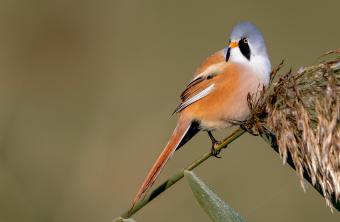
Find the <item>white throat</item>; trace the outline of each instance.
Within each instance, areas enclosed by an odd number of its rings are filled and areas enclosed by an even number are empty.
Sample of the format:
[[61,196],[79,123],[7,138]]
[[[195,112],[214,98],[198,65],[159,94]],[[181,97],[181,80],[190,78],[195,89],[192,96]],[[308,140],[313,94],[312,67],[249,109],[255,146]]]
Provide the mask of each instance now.
[[250,70],[252,74],[253,73],[256,74],[260,78],[261,78],[265,87],[268,87],[271,68],[270,62],[268,56],[266,55],[254,55],[251,51],[251,56],[249,61],[243,54],[242,54],[239,48],[232,48],[228,50],[230,50],[230,54],[229,61],[230,61],[243,67]]

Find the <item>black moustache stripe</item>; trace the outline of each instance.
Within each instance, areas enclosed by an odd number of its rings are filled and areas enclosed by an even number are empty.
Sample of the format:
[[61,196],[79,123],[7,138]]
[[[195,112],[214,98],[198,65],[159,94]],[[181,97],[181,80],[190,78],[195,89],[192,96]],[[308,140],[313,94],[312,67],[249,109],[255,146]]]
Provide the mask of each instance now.
[[242,54],[250,61],[251,52],[250,49],[249,44],[244,42],[245,38],[242,38],[239,42],[239,47]]

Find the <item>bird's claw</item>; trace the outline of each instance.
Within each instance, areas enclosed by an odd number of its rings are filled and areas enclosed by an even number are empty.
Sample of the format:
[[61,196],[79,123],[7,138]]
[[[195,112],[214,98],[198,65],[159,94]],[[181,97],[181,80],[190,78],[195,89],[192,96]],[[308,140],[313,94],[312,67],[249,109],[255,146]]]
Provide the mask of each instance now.
[[220,152],[221,151],[216,151],[215,149],[215,145],[213,142],[211,150],[212,157],[213,156],[217,158],[223,158],[218,156],[218,155]]
[[250,134],[254,136],[258,136],[258,134],[255,134],[252,129],[251,129],[247,127],[243,124],[241,124],[240,127],[245,130]]
[[254,136],[258,136],[258,134],[256,134],[252,131],[253,130],[245,126],[245,124],[247,121],[248,120],[244,121],[241,121],[229,120],[229,122],[239,125],[242,129],[246,131],[250,134]]

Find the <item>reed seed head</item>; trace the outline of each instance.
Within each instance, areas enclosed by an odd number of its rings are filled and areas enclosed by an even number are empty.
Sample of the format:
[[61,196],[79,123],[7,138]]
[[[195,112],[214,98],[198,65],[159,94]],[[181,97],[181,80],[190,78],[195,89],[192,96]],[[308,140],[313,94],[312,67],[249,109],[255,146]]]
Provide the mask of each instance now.
[[284,163],[289,155],[291,156],[303,189],[305,189],[303,173],[306,172],[311,178],[313,184],[321,188],[327,204],[332,208],[330,197],[333,193],[337,201],[340,201],[340,120],[339,111],[340,69],[340,49],[326,53],[325,55],[336,54],[336,56],[317,65],[300,69],[295,75],[290,70],[287,74],[278,77],[278,81],[275,85],[273,82],[277,73],[283,65],[283,62],[270,73],[270,83],[268,89],[259,90],[256,96],[252,95],[248,95],[248,104],[252,112],[252,116],[250,120],[254,125],[255,129],[260,132],[264,132],[264,127],[268,129],[276,135],[279,151]]

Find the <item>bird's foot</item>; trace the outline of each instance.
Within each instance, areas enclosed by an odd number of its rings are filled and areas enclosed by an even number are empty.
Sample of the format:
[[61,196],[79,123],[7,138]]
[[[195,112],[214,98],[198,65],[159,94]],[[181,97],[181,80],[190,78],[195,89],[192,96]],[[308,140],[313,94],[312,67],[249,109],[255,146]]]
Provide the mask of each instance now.
[[213,136],[209,130],[208,133],[212,142],[212,146],[211,151],[212,156],[216,157],[217,158],[223,158],[218,156],[218,155],[220,152],[221,151],[216,151],[215,148],[221,145],[221,142],[216,140]]
[[228,121],[234,124],[238,125],[243,129],[245,130],[250,134],[254,136],[258,136],[258,134],[256,134],[252,131],[253,130],[245,126],[245,124],[247,121],[248,120],[244,121],[240,121],[230,120]]
[[215,146],[216,145],[212,144],[211,152],[212,156],[216,157],[217,158],[223,158],[219,156],[217,155],[221,152],[220,151],[216,151],[215,149]]

